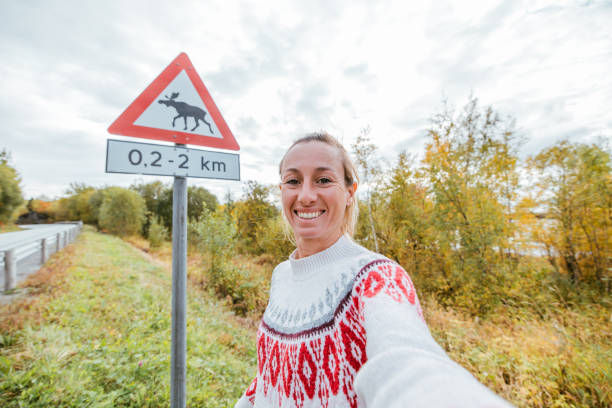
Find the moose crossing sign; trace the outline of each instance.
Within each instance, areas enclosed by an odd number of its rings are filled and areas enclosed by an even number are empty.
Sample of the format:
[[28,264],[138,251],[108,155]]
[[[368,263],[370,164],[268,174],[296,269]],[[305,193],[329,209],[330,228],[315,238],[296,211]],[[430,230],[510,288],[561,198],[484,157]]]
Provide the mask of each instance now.
[[239,146],[204,84],[185,53],[180,53],[167,67],[108,128],[109,133],[120,135],[167,141],[182,144],[190,144],[232,150],[239,150]]
[[107,141],[107,155],[106,172],[174,176],[172,208],[172,332],[170,390],[171,408],[184,408],[186,404],[186,343],[187,229],[187,177],[198,177],[231,180],[240,180],[239,154],[204,151],[190,148],[184,145],[191,144],[239,151],[238,144],[210,95],[186,54],[181,52],[170,64],[115,121],[108,129],[108,133],[174,142],[174,146],[111,140]]

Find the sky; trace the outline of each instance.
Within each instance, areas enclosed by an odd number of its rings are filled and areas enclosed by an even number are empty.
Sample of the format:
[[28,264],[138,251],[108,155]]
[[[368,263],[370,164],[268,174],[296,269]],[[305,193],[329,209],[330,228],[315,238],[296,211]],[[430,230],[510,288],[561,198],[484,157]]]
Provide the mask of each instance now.
[[222,199],[228,191],[237,199],[246,179],[268,184],[278,182],[277,165],[285,150],[298,136],[325,129],[349,147],[363,128],[369,126],[384,167],[390,165],[402,149],[419,156],[423,154],[431,117],[441,110],[443,100],[460,109],[472,95],[502,115],[515,118],[517,129],[525,141],[520,150],[522,156],[533,155],[560,140],[587,143],[612,137],[612,1],[561,0],[455,1],[233,1],[229,0],[185,1],[34,1],[5,0],[0,5],[3,23],[0,27],[0,77],[2,81],[0,148],[11,152],[11,165],[18,170],[25,198],[55,198],[65,195],[70,183],[79,182],[98,187],[160,180],[171,183],[173,178],[105,173],[106,140],[112,139],[142,142],[146,140],[108,134],[107,128],[180,52],[186,52],[240,145],[241,181],[190,178],[187,184],[206,187]]

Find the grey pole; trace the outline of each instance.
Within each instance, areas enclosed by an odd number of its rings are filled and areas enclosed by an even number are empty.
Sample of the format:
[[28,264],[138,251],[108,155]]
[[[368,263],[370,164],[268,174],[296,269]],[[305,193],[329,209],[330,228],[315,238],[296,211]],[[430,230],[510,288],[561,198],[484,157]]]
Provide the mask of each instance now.
[[49,249],[46,237],[41,240],[41,260],[43,264],[45,263],[49,256]]
[[5,266],[5,285],[4,290],[6,291],[14,289],[16,285],[17,275],[17,258],[16,249],[11,249],[5,252],[4,260]]
[[186,291],[187,235],[186,231],[187,213],[187,177],[174,176],[173,197],[172,257],[172,336],[171,369],[171,408],[185,408],[186,404]]

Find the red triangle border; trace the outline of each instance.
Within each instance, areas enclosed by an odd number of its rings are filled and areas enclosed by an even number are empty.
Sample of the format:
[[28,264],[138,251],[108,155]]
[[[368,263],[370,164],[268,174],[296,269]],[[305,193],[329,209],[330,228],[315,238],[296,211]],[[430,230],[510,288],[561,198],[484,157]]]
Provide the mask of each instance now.
[[[165,141],[183,144],[190,144],[238,151],[240,147],[200,77],[185,52],[178,55],[162,72],[128,107],[108,128],[108,132],[112,134]],[[134,123],[168,85],[182,70],[186,72],[221,134],[223,138],[199,135],[175,130],[171,130],[134,125]]]

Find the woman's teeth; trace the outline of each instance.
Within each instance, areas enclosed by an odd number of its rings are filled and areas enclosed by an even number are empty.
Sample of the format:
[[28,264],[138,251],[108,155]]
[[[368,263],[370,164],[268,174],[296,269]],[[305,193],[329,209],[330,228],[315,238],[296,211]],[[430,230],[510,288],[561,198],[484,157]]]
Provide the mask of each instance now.
[[299,218],[308,219],[312,219],[316,218],[322,214],[322,211],[318,211],[316,212],[297,212],[297,214]]

